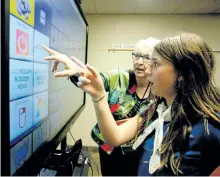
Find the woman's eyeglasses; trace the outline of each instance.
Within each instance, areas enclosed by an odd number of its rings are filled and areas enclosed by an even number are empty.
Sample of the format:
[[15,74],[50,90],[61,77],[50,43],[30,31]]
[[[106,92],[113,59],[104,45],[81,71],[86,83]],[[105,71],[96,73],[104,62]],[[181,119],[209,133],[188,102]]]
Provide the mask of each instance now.
[[151,62],[149,55],[143,55],[137,54],[133,52],[132,54],[132,58],[135,60],[139,60],[141,57],[145,63],[147,63]]

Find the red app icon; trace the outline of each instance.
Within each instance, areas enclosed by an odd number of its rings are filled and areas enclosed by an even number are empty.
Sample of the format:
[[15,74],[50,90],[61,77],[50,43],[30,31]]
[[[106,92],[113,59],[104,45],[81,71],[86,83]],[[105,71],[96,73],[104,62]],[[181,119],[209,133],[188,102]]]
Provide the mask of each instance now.
[[28,33],[26,33],[18,29],[16,31],[16,54],[26,56],[28,56],[29,37]]

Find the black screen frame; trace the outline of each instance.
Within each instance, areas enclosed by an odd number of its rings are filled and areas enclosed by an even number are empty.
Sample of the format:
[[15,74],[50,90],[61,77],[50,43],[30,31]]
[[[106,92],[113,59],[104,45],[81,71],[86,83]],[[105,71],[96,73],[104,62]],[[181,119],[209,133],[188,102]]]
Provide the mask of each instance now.
[[6,0],[5,1],[1,1],[1,49],[1,76],[5,75],[4,76],[4,78],[1,78],[1,92],[4,94],[1,94],[1,119],[2,121],[4,117],[4,121],[5,122],[1,121],[1,136],[2,134],[1,138],[1,175],[4,176],[9,176],[10,174],[10,130],[9,109],[9,14],[9,2]]
[[[10,176],[10,122],[9,115],[10,117],[9,98],[9,28],[10,4],[9,0],[3,0],[1,2],[2,18],[1,16],[2,27],[1,36],[3,37],[2,42],[1,49],[1,75],[4,75],[4,80],[0,80],[5,83],[0,85],[2,86],[2,93],[1,104],[2,112],[1,119],[4,117],[9,118],[4,120],[4,124],[1,124],[1,135],[3,135],[1,142],[1,151],[2,157],[1,159],[3,163],[1,163],[1,176]],[[25,161],[23,165],[15,172],[14,176],[33,176],[38,175],[39,171],[43,164],[45,160],[52,151],[56,149],[59,144],[65,139],[67,133],[70,129],[81,113],[85,109],[86,95],[84,91],[84,97],[82,106],[72,116],[69,120],[56,135],[53,139],[45,143],[36,150],[27,161]],[[85,63],[87,63],[88,47],[88,24],[83,12],[81,8],[79,0],[72,0],[76,5],[85,23],[86,27],[86,44]]]

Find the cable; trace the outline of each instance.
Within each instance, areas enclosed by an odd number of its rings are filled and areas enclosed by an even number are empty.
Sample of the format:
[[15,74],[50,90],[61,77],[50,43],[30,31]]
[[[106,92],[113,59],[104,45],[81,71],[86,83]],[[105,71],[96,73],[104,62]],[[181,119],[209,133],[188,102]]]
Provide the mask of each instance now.
[[90,166],[92,174],[93,177],[93,170],[92,166]]
[[71,163],[72,173],[73,175],[74,170],[72,161],[69,163]]
[[98,175],[99,177],[99,172],[98,167],[94,161],[92,157],[91,159],[93,163],[96,167]]
[[[93,163],[96,167],[98,175],[99,177],[99,169],[97,165],[94,161],[92,157],[91,158],[87,158],[88,162],[88,164],[90,167],[92,172],[92,176],[93,176],[93,172],[92,165],[90,159],[91,159]],[[86,160],[86,156],[83,154],[82,149],[80,152],[84,159]],[[73,136],[70,130],[69,131],[69,132],[71,136],[74,141],[75,143],[76,141]]]
[[69,132],[74,142],[76,142],[76,141],[73,136],[70,130],[69,131]]

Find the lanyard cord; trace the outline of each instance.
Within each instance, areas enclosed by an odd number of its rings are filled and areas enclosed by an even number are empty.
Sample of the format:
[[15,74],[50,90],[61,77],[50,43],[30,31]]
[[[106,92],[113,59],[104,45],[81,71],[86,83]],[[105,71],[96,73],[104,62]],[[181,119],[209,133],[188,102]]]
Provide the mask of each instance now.
[[143,95],[142,99],[144,99],[145,96],[150,84],[150,82],[149,82],[147,87]]
[[[140,105],[141,105],[141,101],[138,99],[136,103],[127,115],[127,117],[134,117],[137,113],[138,111],[139,113]],[[150,83],[149,83],[145,91],[141,100],[143,100],[149,87]],[[138,97],[137,94],[136,96]]]

